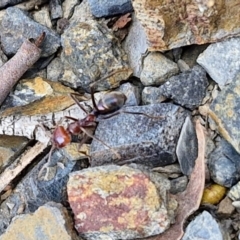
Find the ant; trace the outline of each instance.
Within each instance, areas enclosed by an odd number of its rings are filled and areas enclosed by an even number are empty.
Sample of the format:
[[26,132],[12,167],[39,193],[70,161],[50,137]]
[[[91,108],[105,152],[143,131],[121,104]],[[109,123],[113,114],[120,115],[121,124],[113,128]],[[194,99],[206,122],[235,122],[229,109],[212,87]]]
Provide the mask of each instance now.
[[[49,169],[48,167],[50,163],[52,153],[54,149],[58,149],[64,147],[72,141],[72,136],[77,135],[83,134],[83,137],[79,144],[79,149],[87,141],[89,137],[96,140],[100,142],[112,151],[113,151],[117,158],[121,159],[120,154],[113,149],[100,139],[94,136],[87,128],[94,131],[97,125],[97,119],[99,115],[103,115],[102,119],[106,119],[121,113],[134,114],[143,115],[150,118],[154,118],[158,119],[163,117],[158,115],[157,117],[151,116],[145,113],[139,112],[131,112],[121,109],[124,105],[127,99],[124,93],[117,91],[107,93],[96,103],[94,96],[94,89],[91,85],[91,98],[93,106],[93,109],[89,114],[82,106],[76,96],[80,95],[72,92],[70,95],[77,105],[87,114],[85,118],[81,119],[78,119],[67,116],[64,117],[74,122],[68,124],[67,128],[58,125],[54,130],[51,137],[52,146],[49,152],[48,159],[39,172],[38,176],[42,176],[41,175],[44,169],[47,171],[45,177],[48,176]],[[112,74],[108,75],[107,77],[114,75]]]

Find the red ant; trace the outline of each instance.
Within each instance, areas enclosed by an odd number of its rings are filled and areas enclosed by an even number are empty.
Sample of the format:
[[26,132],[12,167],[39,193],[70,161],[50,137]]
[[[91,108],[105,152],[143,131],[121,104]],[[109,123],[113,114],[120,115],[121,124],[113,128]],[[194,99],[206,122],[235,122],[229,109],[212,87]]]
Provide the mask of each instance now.
[[71,96],[76,103],[87,115],[84,119],[77,119],[70,117],[66,116],[65,118],[72,120],[73,122],[69,124],[66,129],[62,126],[57,126],[53,132],[51,139],[52,145],[48,158],[47,162],[45,163],[40,171],[38,176],[41,176],[42,172],[45,168],[47,169],[46,176],[48,176],[48,171],[49,171],[48,167],[50,162],[52,153],[55,148],[63,148],[72,141],[72,135],[79,135],[83,133],[84,135],[79,145],[80,150],[81,145],[85,143],[89,137],[94,139],[100,142],[107,147],[113,151],[118,159],[121,159],[121,155],[101,140],[91,134],[87,129],[96,128],[97,124],[97,117],[100,115],[108,115],[105,117],[100,118],[102,119],[106,119],[121,113],[125,113],[143,115],[150,118],[162,118],[161,116],[155,117],[144,113],[138,112],[129,112],[121,109],[125,103],[127,97],[121,92],[114,91],[106,94],[99,101],[97,105],[94,97],[94,91],[92,86],[91,89],[91,98],[93,106],[93,110],[89,113],[82,107],[76,96],[80,94],[71,94]]

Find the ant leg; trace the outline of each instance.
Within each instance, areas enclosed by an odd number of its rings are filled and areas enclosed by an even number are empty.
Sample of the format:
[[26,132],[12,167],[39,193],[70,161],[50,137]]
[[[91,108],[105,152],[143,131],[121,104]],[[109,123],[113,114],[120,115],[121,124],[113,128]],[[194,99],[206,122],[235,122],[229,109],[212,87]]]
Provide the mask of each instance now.
[[88,113],[85,108],[81,105],[79,101],[79,100],[75,97],[79,95],[75,93],[71,93],[70,95],[75,102],[80,108],[81,109],[87,114],[88,114]]
[[121,158],[120,154],[116,152],[116,151],[101,140],[98,138],[89,133],[87,130],[82,127],[80,127],[83,132],[90,137],[98,141],[108,148],[113,152],[114,152],[114,153],[117,157],[118,159],[122,159]]
[[91,87],[91,97],[94,109],[98,112],[99,112],[99,110],[96,103],[94,96],[94,89],[95,88]]
[[54,149],[55,149],[55,147],[53,144],[50,150],[48,155],[48,159],[46,163],[43,165],[38,174],[38,179],[40,178],[44,169],[46,169],[46,173],[43,179],[43,180],[47,181],[47,178],[49,174],[49,166],[51,159],[52,154]]
[[150,118],[157,119],[162,119],[166,117],[162,116],[152,116],[145,113],[139,112],[132,112],[121,110],[115,112],[111,114],[110,114],[105,117],[101,117],[101,119],[107,119],[122,113],[131,114],[142,115]]
[[75,121],[78,121],[78,119],[68,116],[65,116],[65,118]]

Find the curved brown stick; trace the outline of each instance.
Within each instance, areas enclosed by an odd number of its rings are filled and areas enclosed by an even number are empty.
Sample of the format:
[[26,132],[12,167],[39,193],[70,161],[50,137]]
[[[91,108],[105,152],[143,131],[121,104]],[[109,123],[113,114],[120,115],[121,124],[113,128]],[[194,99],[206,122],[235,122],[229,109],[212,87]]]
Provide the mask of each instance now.
[[40,58],[41,50],[42,49],[38,48],[43,41],[44,37],[45,37],[45,33],[42,33],[37,39],[32,42],[29,40],[25,40],[22,45],[14,56],[0,68],[0,105],[1,105],[13,87],[24,73]]

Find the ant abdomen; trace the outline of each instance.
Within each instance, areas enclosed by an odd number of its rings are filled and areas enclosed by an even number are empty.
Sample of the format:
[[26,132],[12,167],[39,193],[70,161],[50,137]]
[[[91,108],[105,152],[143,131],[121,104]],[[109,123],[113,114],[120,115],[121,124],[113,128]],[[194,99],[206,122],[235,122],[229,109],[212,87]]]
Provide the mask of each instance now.
[[62,148],[64,147],[71,142],[71,136],[69,132],[62,126],[58,126],[54,131],[52,136],[52,140],[53,144],[56,148]]
[[98,110],[102,112],[100,113],[110,113],[115,111],[119,109],[125,104],[127,97],[121,92],[114,91],[109,93],[108,93],[104,95],[102,99],[100,99],[97,105]]

